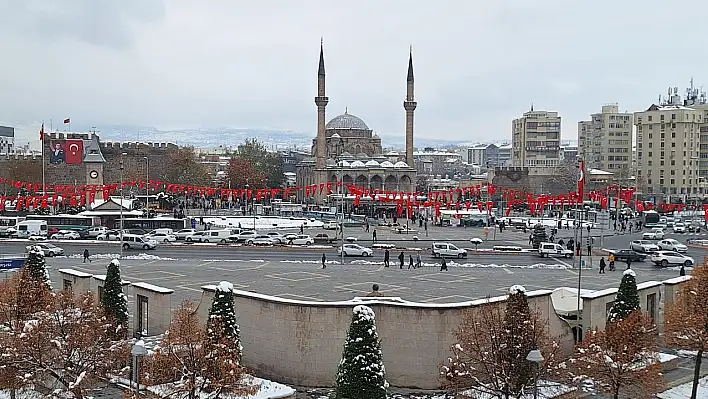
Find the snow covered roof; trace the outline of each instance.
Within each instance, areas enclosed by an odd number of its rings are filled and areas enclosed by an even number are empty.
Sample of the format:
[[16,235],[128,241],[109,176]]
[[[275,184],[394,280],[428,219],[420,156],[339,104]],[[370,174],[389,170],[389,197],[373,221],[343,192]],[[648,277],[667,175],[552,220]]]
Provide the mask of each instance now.
[[389,161],[385,161],[381,163],[380,166],[386,168],[394,167],[394,164]]
[[[551,295],[552,304],[556,313],[561,316],[568,316],[577,314],[578,306],[578,300],[577,296],[578,292],[577,288],[563,287],[555,289]],[[582,298],[594,292],[593,290],[581,289],[580,291]],[[583,301],[580,301],[580,309],[582,312],[583,306]]]
[[104,200],[98,199],[91,203],[90,209],[95,211],[104,208],[116,208],[119,210],[121,206],[126,210],[131,210],[134,199],[115,197],[111,196],[108,201]]
[[356,160],[350,164],[350,167],[354,168],[358,168],[365,167],[365,164],[362,162],[358,160]]
[[599,169],[592,169],[592,168],[588,170],[588,174],[591,175],[605,175],[610,176],[608,175],[613,175],[613,173],[608,171],[604,171]]
[[365,163],[365,166],[370,167],[378,167],[381,165],[375,160],[370,160]]
[[400,161],[395,164],[394,163],[394,168],[408,168],[409,166],[406,162]]

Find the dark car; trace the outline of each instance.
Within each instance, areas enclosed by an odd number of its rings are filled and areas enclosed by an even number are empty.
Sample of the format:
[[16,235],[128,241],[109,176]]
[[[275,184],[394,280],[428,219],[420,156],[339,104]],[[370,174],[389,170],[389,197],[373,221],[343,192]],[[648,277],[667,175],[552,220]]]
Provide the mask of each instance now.
[[336,238],[329,235],[325,233],[321,233],[314,236],[314,241],[317,243],[330,243],[334,242]]
[[610,251],[615,257],[615,261],[625,261],[625,263],[628,258],[632,262],[644,261],[646,259],[646,255],[639,253],[629,249],[622,249],[618,250]]
[[86,239],[90,238],[88,228],[72,228],[68,230],[71,231],[73,231],[79,234],[81,240],[82,239]]
[[148,231],[147,231],[143,229],[134,228],[130,229],[126,229],[130,235],[131,234],[140,235],[140,236],[148,234]]

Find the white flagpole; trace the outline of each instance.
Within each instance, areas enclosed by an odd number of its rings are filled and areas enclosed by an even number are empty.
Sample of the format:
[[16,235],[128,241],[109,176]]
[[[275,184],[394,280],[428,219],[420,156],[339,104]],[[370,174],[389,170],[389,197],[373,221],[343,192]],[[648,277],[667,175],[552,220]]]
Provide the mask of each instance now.
[[42,153],[42,159],[41,157],[42,167],[42,195],[45,196],[46,194],[45,173],[45,154],[44,143],[45,139],[44,124],[44,120],[42,123],[42,136],[40,144]]

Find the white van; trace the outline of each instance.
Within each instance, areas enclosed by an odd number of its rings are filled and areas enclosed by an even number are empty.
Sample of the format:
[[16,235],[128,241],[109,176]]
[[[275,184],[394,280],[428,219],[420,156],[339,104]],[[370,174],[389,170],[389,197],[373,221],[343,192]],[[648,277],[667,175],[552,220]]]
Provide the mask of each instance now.
[[157,242],[148,238],[142,236],[131,234],[123,234],[122,245],[123,249],[155,249],[157,245]]
[[467,258],[467,249],[462,249],[457,247],[451,243],[437,242],[432,243],[432,253],[433,257],[438,258],[448,257]]
[[167,235],[173,235],[173,229],[167,228],[157,228],[159,229],[155,229],[148,233],[148,235],[162,234]]
[[323,228],[327,230],[337,230],[338,228],[338,222],[336,221],[328,221],[324,222]]
[[100,234],[105,236],[108,230],[106,227],[102,226],[94,226],[86,230],[89,237],[93,238],[97,238]]
[[19,238],[27,238],[31,236],[47,236],[48,232],[48,226],[46,221],[40,220],[23,220],[25,221],[18,222],[15,227],[16,231],[12,236]]
[[211,242],[216,243],[226,243],[231,235],[231,230],[208,230],[203,232],[203,234],[199,237],[199,241],[207,243]]

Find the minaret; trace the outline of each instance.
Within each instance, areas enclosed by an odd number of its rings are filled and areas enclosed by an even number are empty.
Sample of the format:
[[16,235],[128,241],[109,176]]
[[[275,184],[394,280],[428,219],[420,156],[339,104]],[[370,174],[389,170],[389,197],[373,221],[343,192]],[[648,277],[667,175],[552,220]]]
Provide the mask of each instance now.
[[317,135],[316,158],[316,167],[319,169],[325,169],[325,164],[326,149],[325,142],[325,130],[326,106],[328,103],[328,98],[325,93],[325,68],[323,50],[323,42],[321,39],[321,44],[319,60],[318,75],[317,95],[314,100],[317,107]]
[[415,168],[415,165],[413,153],[414,147],[414,114],[417,104],[414,99],[414,79],[412,55],[412,46],[409,55],[409,59],[407,77],[407,91],[406,98],[403,104],[406,114],[405,126],[406,134],[406,162],[410,167]]

